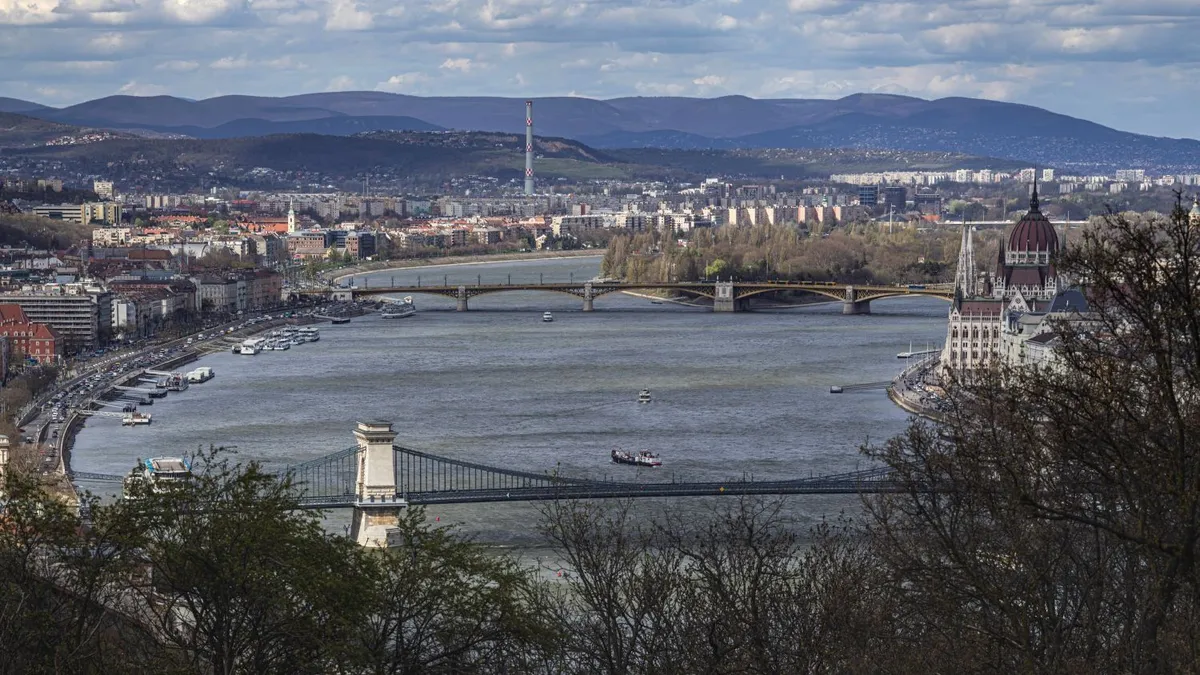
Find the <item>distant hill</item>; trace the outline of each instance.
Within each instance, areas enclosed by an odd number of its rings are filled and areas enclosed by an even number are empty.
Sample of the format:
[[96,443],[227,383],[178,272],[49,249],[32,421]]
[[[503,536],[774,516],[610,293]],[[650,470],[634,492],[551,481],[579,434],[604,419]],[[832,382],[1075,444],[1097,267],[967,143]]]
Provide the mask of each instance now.
[[[524,135],[483,132],[372,131],[349,136],[296,134],[218,139],[154,139],[130,137],[78,145],[46,145],[6,151],[11,160],[52,161],[83,174],[95,173],[136,184],[150,176],[173,185],[188,186],[217,177],[224,183],[248,186],[283,182],[356,180],[365,172],[383,181],[405,181],[437,186],[466,175],[487,176],[502,181],[520,181],[524,175]],[[976,158],[950,153],[927,153],[896,151],[735,149],[686,151],[660,148],[599,150],[569,139],[538,136],[535,142],[537,181],[620,179],[691,181],[713,175],[759,179],[784,177],[791,179],[822,177],[838,171],[877,171],[891,169],[1014,168],[1020,165],[1005,160]]]
[[23,148],[40,146],[53,143],[66,144],[74,144],[127,136],[107,129],[97,131],[12,113],[0,112],[0,148]]
[[46,106],[40,104],[13,98],[4,97],[0,97],[0,112],[9,113],[23,113],[44,110],[54,110]]
[[[537,135],[576,139],[597,148],[733,149],[772,148],[849,148],[896,149],[989,156],[1063,167],[1171,167],[1200,169],[1200,142],[1132,134],[1032,106],[958,97],[930,100],[887,94],[858,94],[835,100],[789,99],[637,97],[597,100],[578,97],[535,98],[534,124]],[[25,112],[49,120],[73,125],[216,138],[294,133],[350,134],[375,129],[456,130],[520,133],[524,132],[524,99],[493,97],[421,97],[379,92],[330,92],[283,97],[227,96],[195,101],[166,96],[144,97],[112,96],[60,109],[43,107]]]

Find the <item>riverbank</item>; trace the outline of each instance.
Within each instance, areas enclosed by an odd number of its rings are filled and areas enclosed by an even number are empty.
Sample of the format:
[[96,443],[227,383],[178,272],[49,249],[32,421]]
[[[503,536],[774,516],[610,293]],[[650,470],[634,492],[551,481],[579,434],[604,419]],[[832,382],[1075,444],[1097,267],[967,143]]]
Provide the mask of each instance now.
[[[170,371],[194,362],[217,351],[223,351],[236,342],[287,325],[306,325],[322,321],[309,315],[289,318],[279,318],[229,333],[222,334],[211,341],[186,348],[180,353],[163,360],[116,377],[104,387],[97,388],[97,397],[112,389],[112,385],[123,386],[136,386],[148,370],[159,370]],[[61,429],[56,448],[60,473],[71,475],[71,450],[76,436],[86,424],[87,417],[72,411],[67,422]]]
[[433,268],[466,265],[472,265],[529,260],[550,260],[572,258],[603,257],[604,251],[595,249],[585,249],[572,251],[534,251],[522,253],[486,254],[455,257],[451,256],[421,259],[390,260],[338,270],[338,276],[333,278],[334,284],[355,275],[418,268]]

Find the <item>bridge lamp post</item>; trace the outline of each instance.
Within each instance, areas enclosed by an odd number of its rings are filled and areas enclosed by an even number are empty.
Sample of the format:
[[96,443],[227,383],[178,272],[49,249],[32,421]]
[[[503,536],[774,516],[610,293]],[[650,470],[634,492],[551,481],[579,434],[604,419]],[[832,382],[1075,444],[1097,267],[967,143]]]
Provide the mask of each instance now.
[[509,273],[508,276],[507,281],[507,285],[511,286],[511,273]]
[[477,274],[477,286],[481,286],[481,274]]
[[541,285],[544,283],[543,280],[543,273],[539,273],[539,285]]
[[569,275],[570,283],[573,283],[573,273],[572,271]]
[[444,286],[448,286],[448,275],[444,275]]

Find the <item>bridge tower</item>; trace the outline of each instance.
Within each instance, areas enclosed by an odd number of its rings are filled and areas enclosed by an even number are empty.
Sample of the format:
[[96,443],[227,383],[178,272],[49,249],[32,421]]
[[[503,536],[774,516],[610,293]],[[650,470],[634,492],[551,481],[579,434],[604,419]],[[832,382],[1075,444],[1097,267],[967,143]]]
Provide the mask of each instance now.
[[847,315],[870,314],[870,300],[864,300],[856,301],[856,291],[855,287],[851,285],[846,287],[846,291],[845,298],[843,302],[843,314]]
[[396,436],[390,421],[359,421],[353,433],[359,446],[355,501],[351,535],[360,546],[375,548],[388,547],[388,530],[397,526],[400,510],[408,504],[398,493],[396,481],[394,440]]
[[589,312],[594,311],[594,296],[592,284],[590,281],[585,283],[583,299],[584,299],[583,312]]
[[467,290],[465,285],[458,286],[456,295],[457,301],[457,311],[463,312],[468,311],[468,297]]
[[735,298],[735,291],[733,281],[722,282],[718,281],[715,284],[715,289],[713,301],[713,312],[733,312],[741,310],[739,303]]

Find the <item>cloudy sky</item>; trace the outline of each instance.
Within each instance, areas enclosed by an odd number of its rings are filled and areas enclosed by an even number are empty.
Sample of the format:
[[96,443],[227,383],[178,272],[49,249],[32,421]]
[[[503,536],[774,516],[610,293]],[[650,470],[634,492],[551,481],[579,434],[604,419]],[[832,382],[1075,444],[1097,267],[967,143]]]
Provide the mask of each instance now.
[[1028,103],[1127,130],[1158,135],[1200,137],[1200,0],[627,0],[22,0],[0,0],[0,94],[58,106],[118,93],[202,98],[226,94],[284,95],[318,91],[377,90],[423,95],[583,96],[599,98],[660,95],[834,98],[857,92],[901,93],[927,98],[967,96]]

